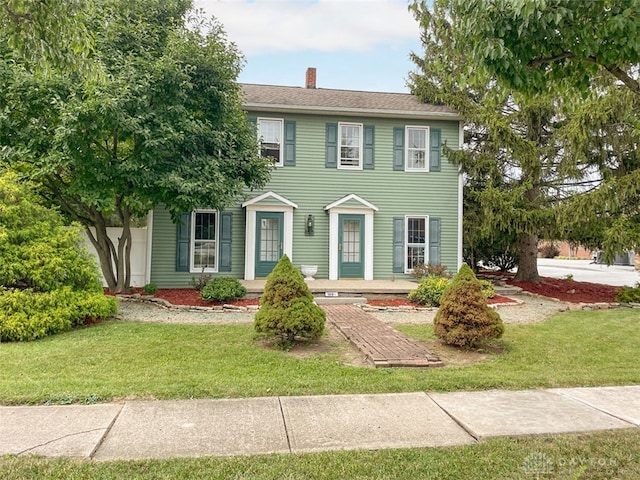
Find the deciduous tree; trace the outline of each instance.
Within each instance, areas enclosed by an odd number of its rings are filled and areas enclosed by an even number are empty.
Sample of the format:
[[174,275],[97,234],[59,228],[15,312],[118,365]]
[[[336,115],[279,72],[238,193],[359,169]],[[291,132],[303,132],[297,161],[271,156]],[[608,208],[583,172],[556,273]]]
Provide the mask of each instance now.
[[[264,185],[269,176],[269,164],[259,156],[256,135],[248,124],[243,110],[240,88],[236,81],[242,65],[242,57],[217,23],[208,23],[194,13],[188,0],[109,0],[99,4],[87,27],[95,34],[95,60],[104,75],[85,75],[81,72],[57,72],[45,77],[26,68],[9,53],[0,66],[6,87],[0,94],[0,140],[3,160],[38,185],[40,193],[84,226],[98,254],[104,276],[110,289],[118,292],[129,288],[130,279],[131,221],[163,203],[175,219],[183,212],[198,207],[219,209],[236,201],[246,190]],[[117,217],[123,228],[122,235],[115,244],[107,237],[106,228],[112,216]]]

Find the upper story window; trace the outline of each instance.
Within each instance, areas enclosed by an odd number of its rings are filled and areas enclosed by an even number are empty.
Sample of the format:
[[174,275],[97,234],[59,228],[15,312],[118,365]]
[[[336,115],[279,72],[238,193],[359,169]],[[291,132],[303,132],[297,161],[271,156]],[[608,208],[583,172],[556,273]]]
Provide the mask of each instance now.
[[216,272],[218,268],[217,261],[217,228],[218,224],[217,219],[218,215],[216,211],[210,210],[196,210],[192,212],[191,225],[191,271],[195,271]]
[[406,160],[405,167],[406,171],[429,171],[429,127],[415,126],[407,126],[405,135],[406,139],[405,145],[406,151],[405,156]]
[[275,159],[275,166],[283,166],[283,140],[284,136],[283,131],[284,122],[282,119],[264,118],[257,118],[258,129],[258,133],[260,140],[260,152],[263,157],[271,157]]
[[338,128],[338,139],[339,151],[338,168],[347,169],[362,169],[362,159],[363,145],[362,124],[348,123],[339,123]]

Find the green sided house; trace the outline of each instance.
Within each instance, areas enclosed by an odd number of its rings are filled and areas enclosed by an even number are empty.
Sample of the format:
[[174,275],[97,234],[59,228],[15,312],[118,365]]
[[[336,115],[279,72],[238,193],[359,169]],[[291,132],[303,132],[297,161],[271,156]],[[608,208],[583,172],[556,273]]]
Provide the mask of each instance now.
[[462,261],[462,182],[458,168],[448,162],[441,147],[459,148],[462,141],[462,124],[456,112],[444,106],[421,104],[413,95],[325,89],[315,87],[315,69],[308,69],[306,88],[244,84],[245,106],[249,120],[255,123],[264,154],[277,159],[270,182],[263,191],[247,192],[245,200],[223,211],[213,211],[206,206],[183,215],[179,225],[172,223],[168,212],[160,207],[150,214],[149,231],[151,247],[149,281],[161,287],[185,287],[202,272],[252,280],[266,277],[283,254],[287,254],[295,265],[317,265],[316,278],[333,280],[346,279],[379,280],[408,277],[415,265],[422,263],[442,264],[456,272]]

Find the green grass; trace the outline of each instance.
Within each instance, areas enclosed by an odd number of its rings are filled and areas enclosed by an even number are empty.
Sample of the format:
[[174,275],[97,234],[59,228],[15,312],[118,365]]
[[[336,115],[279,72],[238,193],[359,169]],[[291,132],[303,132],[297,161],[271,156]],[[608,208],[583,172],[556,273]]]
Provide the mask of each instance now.
[[[0,344],[0,404],[87,403],[126,398],[176,399],[354,393],[377,393],[411,391],[448,391],[496,388],[517,389],[530,388],[637,384],[640,380],[637,340],[640,336],[640,310],[618,309],[614,310],[569,312],[559,314],[539,324],[507,326],[503,341],[505,350],[492,361],[471,366],[440,369],[371,369],[343,366],[338,356],[327,354],[305,359],[296,358],[284,352],[263,348],[257,342],[251,325],[218,326],[204,325],[174,325],[112,321],[64,333],[33,342]],[[430,327],[402,326],[401,330],[419,339],[432,335]]]
[[404,479],[408,480],[451,479],[573,479],[582,478],[594,480],[606,479],[633,480],[640,478],[640,429],[581,435],[493,439],[473,445],[445,448],[336,452],[221,458],[207,457],[191,459],[103,462],[89,462],[62,458],[50,459],[34,457],[0,457],[0,476],[3,480],[56,479],[111,479],[115,478],[140,479],[270,479],[286,480],[329,479]]

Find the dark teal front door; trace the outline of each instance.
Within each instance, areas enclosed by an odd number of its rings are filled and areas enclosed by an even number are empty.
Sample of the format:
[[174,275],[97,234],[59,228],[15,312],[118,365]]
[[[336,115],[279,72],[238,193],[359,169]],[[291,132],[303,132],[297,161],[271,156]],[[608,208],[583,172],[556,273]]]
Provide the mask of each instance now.
[[256,278],[265,277],[271,272],[283,254],[283,232],[284,214],[280,212],[256,212],[256,267],[255,274]]
[[364,256],[364,215],[341,214],[339,217],[339,235],[338,242],[339,268],[339,278],[364,278],[364,264],[363,260]]

